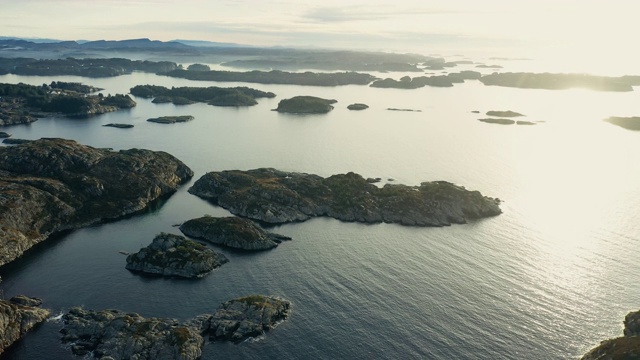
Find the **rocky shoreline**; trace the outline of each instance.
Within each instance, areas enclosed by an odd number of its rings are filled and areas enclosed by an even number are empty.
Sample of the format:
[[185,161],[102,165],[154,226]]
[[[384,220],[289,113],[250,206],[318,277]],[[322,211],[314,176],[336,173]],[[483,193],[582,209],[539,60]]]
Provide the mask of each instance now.
[[45,240],[52,234],[60,231],[79,228],[108,219],[114,219],[143,210],[152,202],[176,192],[178,186],[193,177],[193,172],[178,159],[164,152],[139,149],[123,150],[117,152],[85,146],[71,140],[59,139],[41,139],[10,147],[0,147],[0,202],[0,266],[13,261],[34,245]]
[[40,299],[23,296],[17,296],[7,300],[0,300],[0,355],[10,346],[28,332],[48,318],[50,311],[39,307],[42,303]]
[[145,318],[135,313],[127,313],[117,310],[92,311],[77,307],[73,308],[62,317],[63,324],[61,341],[70,345],[71,350],[74,355],[118,359],[174,359],[185,360],[200,359],[206,336],[212,341],[232,341],[237,343],[249,338],[260,336],[272,329],[280,322],[289,317],[291,303],[287,300],[272,296],[252,295],[223,302],[214,313],[199,315],[182,323],[175,319],[167,318]]
[[395,185],[387,184],[381,189],[370,183],[360,175],[353,173],[335,175],[325,178],[311,174],[286,172],[267,168],[245,171],[236,170],[207,173],[194,183],[189,192],[224,208],[236,215],[268,223],[277,224],[307,220],[313,217],[326,216],[340,220],[370,223],[395,223],[403,225],[424,226],[446,226],[454,223],[461,224],[470,220],[499,215],[501,211],[499,207],[500,200],[484,196],[477,191],[472,191],[445,181],[424,182],[418,186]]

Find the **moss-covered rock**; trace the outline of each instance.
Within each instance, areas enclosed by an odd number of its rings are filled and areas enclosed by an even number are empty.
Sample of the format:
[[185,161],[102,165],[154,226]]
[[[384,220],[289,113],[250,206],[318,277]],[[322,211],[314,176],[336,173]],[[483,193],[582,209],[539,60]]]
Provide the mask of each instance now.
[[253,251],[270,249],[276,247],[282,240],[291,240],[288,237],[268,232],[261,228],[253,222],[249,220],[237,217],[226,217],[218,218],[209,216],[205,216],[200,218],[189,220],[183,223],[179,228],[184,234],[188,236],[205,240],[214,244],[222,245],[233,248]]

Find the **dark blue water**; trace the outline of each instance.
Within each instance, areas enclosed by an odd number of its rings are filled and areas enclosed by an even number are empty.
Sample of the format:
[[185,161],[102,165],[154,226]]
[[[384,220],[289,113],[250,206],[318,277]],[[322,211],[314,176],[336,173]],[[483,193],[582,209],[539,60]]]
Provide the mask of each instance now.
[[[414,184],[429,180],[448,180],[504,200],[502,216],[445,228],[416,228],[385,224],[367,225],[320,219],[275,227],[271,230],[294,238],[271,251],[251,255],[219,248],[231,261],[203,279],[193,281],[141,277],[126,271],[122,251],[135,252],[160,232],[180,233],[171,225],[205,214],[223,216],[229,213],[187,193],[187,183],[159,209],[123,220],[73,231],[36,248],[18,262],[0,269],[5,297],[21,294],[41,297],[56,314],[78,305],[97,310],[115,308],[148,316],[174,317],[183,320],[199,314],[213,312],[221,301],[255,293],[281,295],[294,303],[292,317],[262,339],[237,345],[220,343],[206,345],[204,358],[247,359],[269,358],[484,359],[575,359],[605,338],[621,335],[623,315],[640,307],[640,266],[635,255],[640,244],[640,227],[634,217],[640,209],[640,135],[603,122],[604,117],[640,115],[638,92],[616,94],[574,90],[560,92],[485,87],[475,81],[449,89],[429,88],[414,90],[378,89],[359,86],[332,88],[257,85],[252,86],[279,95],[247,109],[221,108],[200,104],[178,107],[139,99],[137,108],[83,120],[44,118],[30,125],[4,128],[17,138],[64,137],[94,146],[120,149],[136,147],[167,151],[181,159],[195,171],[194,181],[207,171],[267,167],[326,175],[354,171],[366,177],[394,178],[397,183]],[[43,84],[53,80],[78,81],[105,88],[104,93],[121,93],[140,83],[170,86],[247,85],[194,82],[138,73],[111,79],[100,79],[0,76],[0,82]],[[2,359],[73,359],[71,352],[59,343],[60,324],[51,320],[26,337]],[[339,100],[331,114],[316,116],[285,115],[270,111],[280,99],[296,95],[315,95]],[[482,124],[471,111],[509,110],[525,113],[528,120],[544,121],[534,127]],[[194,115],[190,123],[166,125],[145,122],[150,116]],[[347,111],[347,104],[364,101],[372,107],[362,112]],[[132,123],[136,127],[128,130],[101,127],[108,122]],[[390,112],[388,107],[418,109],[422,112]]]

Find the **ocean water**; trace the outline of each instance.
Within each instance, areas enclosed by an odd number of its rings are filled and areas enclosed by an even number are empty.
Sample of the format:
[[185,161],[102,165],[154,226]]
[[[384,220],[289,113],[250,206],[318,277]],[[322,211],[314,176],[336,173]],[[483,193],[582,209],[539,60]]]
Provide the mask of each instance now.
[[[148,316],[184,319],[214,311],[221,301],[255,293],[279,295],[293,301],[291,317],[261,339],[240,344],[212,343],[205,345],[203,358],[246,359],[575,359],[607,337],[621,336],[623,315],[640,307],[640,262],[636,261],[640,240],[640,225],[634,216],[640,211],[640,134],[601,121],[608,116],[640,116],[640,92],[610,93],[581,90],[556,91],[486,87],[474,80],[451,88],[379,89],[364,86],[322,87],[201,82],[136,73],[114,78],[0,76],[0,82],[40,84],[56,81],[77,81],[104,88],[103,94],[126,93],[133,85],[196,86],[248,86],[278,94],[249,108],[223,108],[200,104],[177,106],[136,98],[138,107],[87,119],[44,118],[32,124],[3,128],[17,138],[63,137],[96,147],[123,149],[136,147],[167,151],[182,160],[195,171],[194,181],[208,171],[270,167],[325,176],[352,171],[388,182],[410,184],[445,179],[503,200],[501,216],[443,228],[423,228],[384,224],[367,225],[320,218],[301,223],[276,226],[269,230],[294,238],[271,251],[250,254],[215,248],[229,256],[230,262],[204,278],[196,281],[142,277],[126,271],[122,251],[133,252],[148,244],[158,232],[180,233],[173,225],[201,215],[227,216],[228,212],[187,193],[188,183],[157,209],[122,220],[65,233],[38,247],[13,264],[0,268],[5,298],[18,294],[41,297],[55,315],[78,305],[97,310],[115,308]],[[59,342],[60,323],[52,319],[0,357],[4,359],[73,359],[70,350]],[[297,95],[312,95],[339,100],[329,114],[300,116],[273,112],[279,100]],[[503,126],[476,121],[488,110],[511,110],[523,113],[535,126]],[[194,121],[169,125],[146,123],[147,118],[168,115],[194,115]],[[101,127],[110,121],[135,124],[133,130]],[[345,109],[353,102],[367,103],[371,108],[360,112]],[[386,108],[410,108],[421,112],[394,112]],[[505,71],[523,64],[506,62]],[[398,78],[405,74],[379,74]]]

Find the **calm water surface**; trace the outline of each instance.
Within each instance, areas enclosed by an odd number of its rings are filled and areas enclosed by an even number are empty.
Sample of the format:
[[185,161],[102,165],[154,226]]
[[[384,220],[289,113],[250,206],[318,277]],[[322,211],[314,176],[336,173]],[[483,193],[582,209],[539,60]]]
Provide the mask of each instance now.
[[[261,340],[236,345],[219,343],[205,345],[205,359],[313,358],[324,359],[575,359],[605,338],[621,335],[624,314],[640,307],[640,265],[636,256],[640,241],[640,226],[634,217],[640,210],[640,134],[602,122],[608,116],[640,116],[640,92],[608,93],[580,90],[554,91],[485,87],[475,80],[449,88],[406,90],[348,86],[332,88],[250,84],[198,82],[138,73],[114,78],[0,76],[0,82],[40,84],[55,81],[77,81],[104,88],[103,94],[125,93],[136,84],[175,86],[250,86],[279,95],[248,108],[222,108],[200,104],[177,106],[136,98],[138,107],[83,120],[47,117],[32,124],[4,128],[16,138],[63,137],[97,147],[125,149],[134,147],[168,151],[195,170],[194,181],[208,171],[265,167],[327,175],[350,171],[407,184],[444,179],[504,200],[502,216],[445,228],[417,228],[386,224],[368,225],[320,219],[270,229],[294,238],[271,251],[249,254],[220,249],[231,261],[203,279],[193,281],[141,277],[126,271],[122,251],[135,252],[160,232],[180,233],[172,225],[205,214],[224,216],[229,213],[187,193],[187,183],[160,208],[141,215],[64,234],[0,270],[5,297],[22,294],[44,298],[46,306],[58,314],[78,304],[96,310],[115,308],[148,316],[187,318],[214,311],[221,301],[255,293],[280,295],[293,301],[293,316]],[[30,334],[1,359],[73,359],[70,350],[59,344],[60,323],[51,320]],[[272,112],[279,100],[297,95],[312,95],[339,100],[334,110],[326,115],[297,116]],[[513,110],[527,115],[526,120],[541,122],[534,126],[503,126],[478,122],[472,111]],[[167,125],[146,122],[147,118],[168,115],[194,115],[190,123]],[[134,123],[133,130],[101,127],[109,122]],[[345,106],[358,101],[371,105],[366,111],[348,111]],[[410,108],[422,112],[392,112],[386,108]]]

